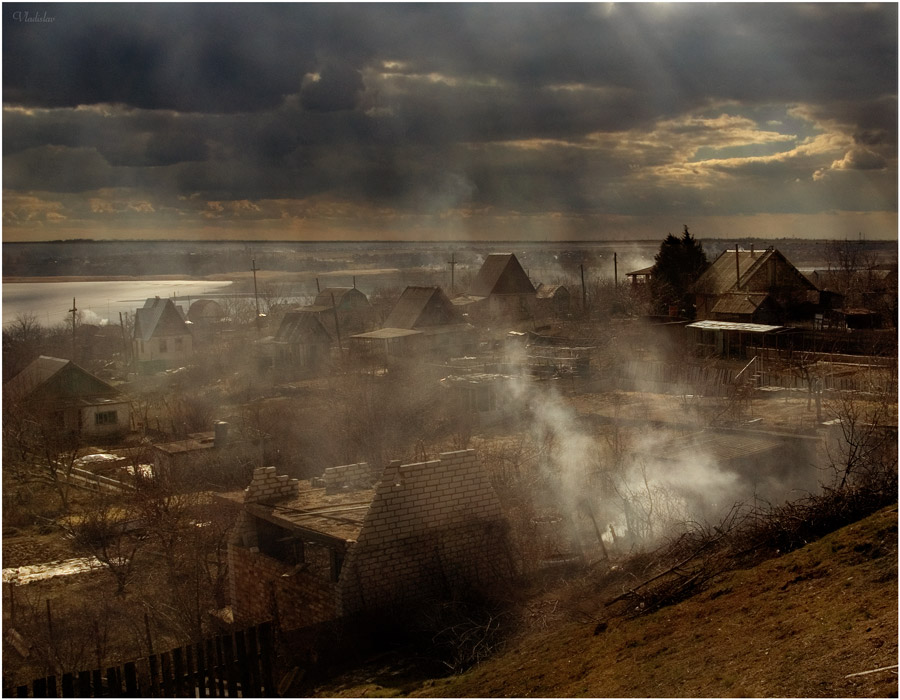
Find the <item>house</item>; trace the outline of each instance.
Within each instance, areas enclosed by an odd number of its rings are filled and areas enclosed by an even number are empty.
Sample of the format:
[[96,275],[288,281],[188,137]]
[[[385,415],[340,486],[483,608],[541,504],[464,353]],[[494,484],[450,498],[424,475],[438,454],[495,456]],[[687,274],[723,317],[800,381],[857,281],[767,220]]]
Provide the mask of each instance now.
[[275,467],[258,468],[243,495],[243,509],[229,538],[228,554],[231,601],[235,622],[245,624],[270,618],[276,609],[283,629],[295,629],[352,614],[410,604],[429,597],[448,597],[473,587],[490,585],[513,574],[506,523],[497,497],[475,451],[469,450],[440,454],[437,460],[405,465],[395,462],[382,470],[374,470],[364,463],[326,469],[322,478],[303,483],[275,473]]
[[305,375],[319,373],[329,364],[332,341],[331,336],[319,319],[317,314],[301,310],[285,312],[275,336],[261,340],[258,344],[261,365],[273,369],[280,374],[291,375]]
[[456,308],[439,287],[421,287],[409,286],[404,291],[386,319],[382,329],[351,336],[351,350],[358,356],[380,359],[388,363],[395,359],[436,357],[447,358],[465,353],[473,347],[472,326],[463,322]]
[[119,390],[69,360],[41,355],[4,386],[4,401],[17,406],[17,410],[29,413],[49,428],[65,433],[91,437],[115,436],[131,429],[131,403]]
[[540,283],[536,290],[536,297],[535,308],[537,316],[546,317],[564,317],[569,313],[571,301],[571,296],[569,290],[563,285],[547,285]]
[[360,291],[355,287],[327,287],[322,289],[317,293],[313,305],[305,307],[305,311],[316,314],[321,322],[333,337],[344,337],[372,329],[375,325],[375,315],[374,310],[365,294]]
[[178,366],[191,358],[193,351],[193,336],[179,307],[175,305],[171,299],[157,297],[146,300],[144,307],[136,310],[133,334],[133,354],[139,373],[151,373]]
[[246,478],[255,466],[264,462],[266,446],[264,436],[256,435],[250,439],[231,435],[228,423],[219,420],[211,431],[188,434],[186,439],[153,445],[152,476],[157,479],[172,480],[187,487],[231,487],[235,484],[246,483]]
[[652,266],[626,273],[626,277],[630,278],[631,284],[632,286],[645,285],[649,284],[652,278],[655,266]]
[[832,300],[825,310],[826,319],[833,325],[850,328],[873,328],[895,326],[897,313],[897,263],[887,263],[851,269],[812,270],[807,276],[821,292],[824,298]]
[[710,265],[693,286],[697,320],[710,320],[777,325],[792,320],[811,320],[819,305],[819,294],[814,284],[800,272],[776,249],[740,251],[737,247],[733,250],[726,250]]
[[469,290],[465,295],[456,298],[452,301],[460,310],[471,318],[486,321],[500,318],[515,321],[532,318],[535,310],[536,290],[514,254],[490,254],[486,258]]
[[225,312],[221,305],[217,301],[210,299],[201,299],[192,303],[189,308],[187,315],[187,320],[197,326],[214,324],[220,322],[225,316]]

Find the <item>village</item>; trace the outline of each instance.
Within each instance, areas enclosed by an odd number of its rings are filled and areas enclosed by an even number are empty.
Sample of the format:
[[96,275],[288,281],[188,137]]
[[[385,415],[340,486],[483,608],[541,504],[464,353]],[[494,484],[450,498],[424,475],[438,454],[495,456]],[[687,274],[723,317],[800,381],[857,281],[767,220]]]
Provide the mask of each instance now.
[[206,639],[263,626],[281,646],[281,674],[266,681],[287,692],[350,641],[334,642],[336,626],[358,621],[351,644],[374,654],[387,643],[370,626],[448,601],[486,598],[552,578],[562,580],[599,565],[610,572],[635,553],[651,551],[691,522],[721,523],[741,508],[778,505],[873,478],[887,469],[896,481],[897,373],[897,261],[835,255],[829,268],[802,273],[777,247],[733,244],[710,260],[686,228],[662,241],[654,265],[585,284],[584,276],[533,280],[515,254],[497,250],[448,286],[409,285],[365,295],[352,277],[344,286],[318,284],[311,305],[261,300],[255,277],[238,313],[234,300],[149,298],[119,325],[93,331],[75,326],[52,339],[26,318],[4,330],[3,494],[4,689],[97,668],[95,685],[105,669],[185,646],[199,654]]

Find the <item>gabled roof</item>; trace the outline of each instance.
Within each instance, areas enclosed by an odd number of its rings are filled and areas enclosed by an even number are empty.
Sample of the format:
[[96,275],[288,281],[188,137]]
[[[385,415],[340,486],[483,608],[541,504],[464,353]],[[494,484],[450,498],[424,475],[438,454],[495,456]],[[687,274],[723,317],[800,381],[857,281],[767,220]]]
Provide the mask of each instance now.
[[695,283],[693,288],[695,293],[715,295],[720,295],[733,290],[737,284],[737,269],[739,265],[741,280],[745,280],[776,252],[771,248],[764,251],[745,251],[725,250],[719,256],[707,269]]
[[137,309],[135,316],[134,337],[141,340],[148,341],[155,336],[188,335],[189,331],[180,312],[171,299],[157,297],[147,299],[143,308]]
[[468,293],[471,296],[487,297],[493,294],[523,294],[536,292],[533,285],[514,254],[489,254],[485,260]]
[[459,323],[460,320],[451,302],[439,287],[415,287],[411,286],[406,288],[400,298],[383,324],[384,328],[414,329],[424,326],[433,326]]
[[69,360],[47,356],[39,356],[21,372],[4,385],[4,393],[14,400],[23,400],[39,391],[46,391],[62,398],[69,398],[105,396],[117,396],[121,394],[119,390],[93,375]]
[[331,336],[315,314],[302,311],[293,311],[285,314],[280,324],[275,337],[275,342],[298,343],[304,343],[317,342],[330,343]]
[[[322,306],[330,309],[333,305],[340,306],[345,296],[349,294],[352,296],[358,296],[367,301],[368,301],[364,294],[354,287],[326,287],[319,292],[314,301],[314,306]],[[334,301],[332,305],[332,294]]]
[[549,299],[554,297],[557,293],[561,291],[565,294],[568,294],[568,289],[563,285],[545,285],[541,283],[536,290],[536,297],[539,299]]
[[767,293],[726,293],[719,297],[712,309],[712,313],[738,314],[751,315],[757,311],[763,304],[769,296]]

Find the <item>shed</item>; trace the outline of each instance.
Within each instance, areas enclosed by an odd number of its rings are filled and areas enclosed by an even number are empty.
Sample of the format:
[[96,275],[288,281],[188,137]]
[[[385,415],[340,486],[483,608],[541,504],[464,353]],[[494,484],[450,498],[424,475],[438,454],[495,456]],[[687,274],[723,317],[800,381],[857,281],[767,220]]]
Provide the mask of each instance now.
[[541,283],[536,290],[536,312],[542,316],[552,316],[561,317],[567,315],[570,309],[571,297],[569,290],[563,285],[546,285]]

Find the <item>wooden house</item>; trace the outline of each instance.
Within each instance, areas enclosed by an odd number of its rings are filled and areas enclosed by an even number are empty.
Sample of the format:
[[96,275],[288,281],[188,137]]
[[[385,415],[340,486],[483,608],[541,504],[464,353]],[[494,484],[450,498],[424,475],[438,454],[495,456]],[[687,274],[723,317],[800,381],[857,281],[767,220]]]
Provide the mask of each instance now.
[[272,368],[280,374],[293,375],[315,374],[325,369],[329,364],[332,341],[332,337],[319,319],[318,314],[300,310],[285,313],[274,337],[263,339],[258,345],[263,366]]
[[762,251],[736,249],[724,251],[693,285],[697,320],[711,320],[743,323],[781,324],[788,321],[811,320],[818,308],[819,294],[814,284],[794,267],[780,252],[773,248]]
[[492,254],[487,256],[470,288],[465,295],[456,298],[452,301],[462,313],[467,314],[470,319],[487,321],[497,319],[516,321],[532,318],[535,312],[536,293],[534,287],[518,260],[514,254]]
[[171,299],[157,297],[146,300],[144,307],[136,310],[133,337],[133,354],[137,370],[142,373],[151,373],[178,366],[188,361],[193,353],[193,336],[181,311]]
[[320,290],[315,298],[313,305],[303,310],[316,314],[321,322],[333,337],[340,336],[344,337],[372,329],[375,325],[375,315],[374,310],[365,294],[354,287],[327,287]]
[[119,390],[69,360],[41,355],[4,386],[4,401],[16,406],[16,410],[28,414],[32,419],[61,434],[74,434],[86,437],[113,436],[131,430],[131,403]]
[[351,336],[351,350],[359,356],[377,358],[387,363],[394,359],[429,358],[447,358],[465,353],[473,346],[472,326],[462,321],[456,308],[439,287],[417,287],[411,286],[406,288],[385,321],[383,328],[378,330]]

